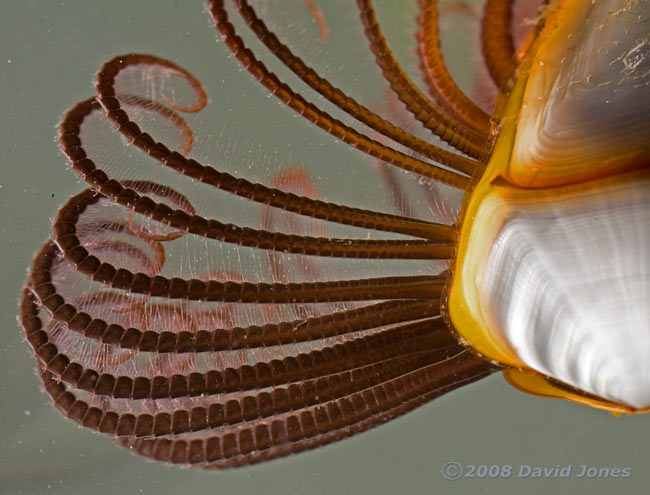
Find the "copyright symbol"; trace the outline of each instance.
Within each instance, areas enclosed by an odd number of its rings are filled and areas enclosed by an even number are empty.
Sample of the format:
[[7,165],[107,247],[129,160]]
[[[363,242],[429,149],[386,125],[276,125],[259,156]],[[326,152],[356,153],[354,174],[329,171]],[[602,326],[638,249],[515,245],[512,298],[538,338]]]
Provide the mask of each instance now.
[[459,463],[455,462],[449,462],[444,464],[441,470],[442,476],[451,481],[460,479],[463,475],[463,468]]

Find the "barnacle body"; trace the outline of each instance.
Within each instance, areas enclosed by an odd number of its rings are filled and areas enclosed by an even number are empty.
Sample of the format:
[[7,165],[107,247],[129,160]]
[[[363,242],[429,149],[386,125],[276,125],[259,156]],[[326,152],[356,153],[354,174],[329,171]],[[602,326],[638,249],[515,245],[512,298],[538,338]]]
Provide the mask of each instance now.
[[[426,93],[400,65],[384,35],[371,0],[357,0],[359,34],[386,89],[384,101],[364,101],[364,90],[346,93],[299,56],[284,39],[292,35],[292,23],[265,23],[274,11],[266,2],[209,0],[207,9],[225,47],[265,90],[302,119],[372,160],[351,204],[343,204],[336,189],[326,192],[328,167],[313,175],[297,163],[266,175],[266,162],[228,167],[215,159],[213,118],[228,123],[227,114],[210,108],[209,88],[187,69],[159,56],[131,53],[106,61],[97,75],[95,95],[68,110],[60,126],[60,144],[69,164],[90,187],[59,208],[52,235],[36,256],[22,297],[20,318],[45,390],[55,406],[78,424],[111,436],[133,452],[161,461],[210,468],[243,466],[315,448],[382,424],[450,391],[501,370],[515,387],[540,395],[567,398],[615,412],[638,412],[650,407],[650,234],[649,155],[650,7],[647,0],[561,0],[521,2],[486,0],[479,18],[485,72],[476,71],[476,88],[483,88],[489,76],[498,95],[493,111],[486,90],[481,105],[460,89],[447,69],[439,41],[445,12],[476,17],[476,11],[462,1],[450,9],[433,0],[419,1],[417,47]],[[333,34],[317,1],[298,4],[314,18],[320,44]],[[530,5],[534,20],[529,34],[514,34],[521,21],[517,4]],[[289,85],[259,58],[262,51],[293,79]],[[463,199],[459,215],[445,203],[454,191]],[[360,203],[374,191],[388,192],[371,206]]]
[[468,200],[450,302],[450,316],[455,327],[480,353],[511,367],[505,374],[516,387],[543,395],[564,397],[615,411],[639,411],[650,407],[649,339],[650,247],[650,90],[648,33],[650,29],[647,2],[552,2],[547,8],[545,26],[523,55],[513,87],[502,105],[499,135],[486,172]]

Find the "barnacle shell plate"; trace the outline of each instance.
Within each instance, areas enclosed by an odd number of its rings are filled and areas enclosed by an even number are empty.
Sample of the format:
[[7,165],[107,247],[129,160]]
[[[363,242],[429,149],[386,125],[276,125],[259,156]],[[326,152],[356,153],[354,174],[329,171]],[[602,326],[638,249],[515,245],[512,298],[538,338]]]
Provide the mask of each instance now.
[[650,150],[650,90],[650,0],[581,0],[555,3],[551,5],[546,28],[542,34],[534,61],[529,69],[528,78],[519,116],[518,130],[507,175],[512,182],[523,187],[543,187],[579,181],[641,165]]
[[[508,347],[526,366],[597,396],[640,409],[650,405],[650,174],[632,174],[624,180],[619,178],[600,181],[587,189],[534,197],[506,190],[493,195],[483,204],[477,220],[501,224],[484,265],[475,272],[481,312],[490,328],[497,329]],[[468,252],[468,256],[479,259],[480,253]]]

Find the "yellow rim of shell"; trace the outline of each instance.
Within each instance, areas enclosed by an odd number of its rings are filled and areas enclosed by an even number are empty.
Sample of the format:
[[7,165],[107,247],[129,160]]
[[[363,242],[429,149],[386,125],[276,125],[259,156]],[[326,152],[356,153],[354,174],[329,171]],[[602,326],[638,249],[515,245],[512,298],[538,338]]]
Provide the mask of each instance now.
[[505,378],[509,384],[520,391],[543,397],[562,399],[566,399],[600,409],[608,411],[615,415],[640,413],[647,412],[650,408],[637,409],[593,396],[589,396],[560,387],[551,382],[547,377],[533,370],[527,369],[520,369],[510,368],[503,371]]

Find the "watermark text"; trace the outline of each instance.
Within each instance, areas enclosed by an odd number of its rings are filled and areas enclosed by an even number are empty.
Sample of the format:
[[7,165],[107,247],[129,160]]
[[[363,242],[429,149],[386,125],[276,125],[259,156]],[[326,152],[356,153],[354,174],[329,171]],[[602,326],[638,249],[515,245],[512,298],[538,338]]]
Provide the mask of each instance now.
[[443,477],[451,481],[463,479],[567,479],[623,479],[632,477],[632,468],[628,466],[596,466],[584,464],[572,464],[548,466],[539,466],[523,464],[516,465],[502,464],[486,465],[462,464],[454,461],[443,464],[441,471]]

